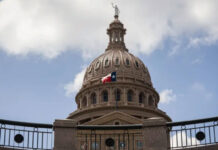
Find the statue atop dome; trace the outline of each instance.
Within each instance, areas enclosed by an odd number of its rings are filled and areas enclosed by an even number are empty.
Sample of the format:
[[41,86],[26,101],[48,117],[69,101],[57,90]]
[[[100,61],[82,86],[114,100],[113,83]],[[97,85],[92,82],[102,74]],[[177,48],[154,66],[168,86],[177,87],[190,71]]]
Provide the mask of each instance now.
[[120,12],[118,6],[113,4],[112,2],[112,6],[115,10],[115,19],[117,17],[118,18]]
[[118,18],[119,16],[120,11],[119,10],[118,6],[113,4],[112,2],[112,6],[115,10],[115,14],[114,18],[115,18],[110,24],[108,30],[107,28],[107,33],[109,36],[109,43],[107,48],[106,51],[109,50],[119,49],[121,50],[128,51],[126,47],[125,46],[124,40],[124,36],[126,32],[126,29],[125,29],[123,24],[122,24]]

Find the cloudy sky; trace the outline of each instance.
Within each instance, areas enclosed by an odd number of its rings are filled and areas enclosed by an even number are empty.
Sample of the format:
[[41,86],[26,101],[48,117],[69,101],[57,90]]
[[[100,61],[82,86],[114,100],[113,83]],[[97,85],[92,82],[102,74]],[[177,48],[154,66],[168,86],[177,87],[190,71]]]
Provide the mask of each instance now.
[[218,0],[212,0],[113,0],[6,0],[0,0],[0,118],[2,119],[48,123],[52,123],[55,118],[66,118],[70,113],[76,109],[74,98],[82,82],[85,69],[94,58],[103,53],[108,43],[108,38],[106,34],[106,30],[109,24],[113,19],[114,11],[111,5],[111,2],[117,3],[121,11],[120,19],[124,24],[127,29],[127,34],[125,38],[126,45],[130,52],[139,57],[149,69],[154,87],[160,94],[161,102],[160,100],[159,108],[166,112],[175,121],[218,116],[218,97],[217,93],[218,87],[218,58],[218,16],[216,11],[218,10]]

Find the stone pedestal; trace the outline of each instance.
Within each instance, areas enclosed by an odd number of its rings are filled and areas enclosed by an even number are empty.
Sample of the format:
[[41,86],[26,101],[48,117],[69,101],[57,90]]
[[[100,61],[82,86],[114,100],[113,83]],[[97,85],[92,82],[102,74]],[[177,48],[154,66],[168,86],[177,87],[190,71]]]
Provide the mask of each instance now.
[[54,150],[77,150],[77,144],[76,128],[77,124],[76,123],[74,120],[67,119],[65,120],[55,120],[54,125]]
[[168,128],[166,126],[166,121],[162,118],[150,118],[145,121],[143,125],[144,126],[143,131],[143,150],[167,150],[170,141],[169,140],[169,135]]

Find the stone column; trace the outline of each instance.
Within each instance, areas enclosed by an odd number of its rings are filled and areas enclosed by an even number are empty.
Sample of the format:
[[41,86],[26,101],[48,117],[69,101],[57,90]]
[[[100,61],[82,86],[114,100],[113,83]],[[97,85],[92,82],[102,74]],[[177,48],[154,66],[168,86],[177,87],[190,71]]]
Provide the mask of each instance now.
[[80,98],[79,97],[80,109],[82,108],[82,100],[84,99]]
[[136,89],[134,89],[133,92],[134,92],[133,95],[133,102],[137,104],[138,106],[139,104],[139,94],[140,92]]
[[145,106],[148,106],[148,99],[149,95],[150,94],[146,93],[145,98]]
[[67,119],[65,120],[55,120],[54,124],[54,150],[78,150],[77,147],[78,146],[76,132],[76,127],[77,125],[75,120]]
[[87,99],[87,107],[90,107],[91,103],[91,97],[90,93],[87,93],[86,97]]
[[125,105],[127,105],[127,97],[126,94],[127,96],[126,88],[125,86],[123,89],[123,100]]
[[145,120],[143,126],[144,126],[143,131],[143,150],[167,150],[169,145],[169,134],[168,129],[166,125],[166,121],[162,118],[160,117],[156,117],[158,118],[152,118]]
[[101,100],[101,96],[100,93],[101,95],[100,90],[99,88],[96,93],[97,98],[96,96],[97,100],[97,104],[100,104]]
[[109,97],[108,101],[110,104],[112,104],[110,103],[114,101],[114,94],[113,87],[110,87],[109,91],[109,95],[108,99]]

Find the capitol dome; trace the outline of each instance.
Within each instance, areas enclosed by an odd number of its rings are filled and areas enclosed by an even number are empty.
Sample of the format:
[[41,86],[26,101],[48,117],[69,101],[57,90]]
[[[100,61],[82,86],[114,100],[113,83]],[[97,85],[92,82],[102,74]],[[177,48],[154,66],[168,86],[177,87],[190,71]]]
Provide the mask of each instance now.
[[[172,121],[166,114],[166,113],[158,109],[159,95],[153,87],[151,79],[149,72],[147,68],[141,60],[129,52],[125,45],[124,41],[124,37],[126,30],[123,25],[119,20],[117,15],[115,15],[115,18],[109,26],[107,30],[107,34],[109,35],[109,43],[104,53],[92,61],[92,62],[87,68],[85,73],[83,82],[82,87],[76,96],[76,101],[78,108],[75,112],[71,113],[67,118],[76,120],[80,124],[93,124],[94,120],[114,111],[118,111],[129,115],[135,118],[142,120],[154,117],[162,117],[168,121]],[[113,72],[116,72],[116,82],[102,83],[102,78]],[[120,124],[127,124],[129,123],[124,123],[120,122]],[[114,124],[112,122],[108,124]]]
[[117,80],[120,81],[124,80],[130,82],[136,83],[144,85],[145,84],[148,86],[152,86],[151,79],[147,68],[140,59],[125,50],[121,49],[110,49],[98,57],[91,63],[87,69],[85,74],[83,83],[83,87],[87,87],[91,83],[97,81],[101,82],[100,81],[99,79],[114,71],[117,72]]

